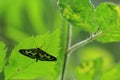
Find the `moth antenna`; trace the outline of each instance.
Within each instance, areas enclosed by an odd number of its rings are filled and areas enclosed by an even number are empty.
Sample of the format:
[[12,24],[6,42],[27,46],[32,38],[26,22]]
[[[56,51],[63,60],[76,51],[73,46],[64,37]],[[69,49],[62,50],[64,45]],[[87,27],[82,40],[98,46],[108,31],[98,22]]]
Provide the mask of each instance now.
[[34,38],[33,42],[34,40],[35,46],[37,49],[37,45]]
[[45,42],[41,45],[41,49],[45,44],[46,42]]

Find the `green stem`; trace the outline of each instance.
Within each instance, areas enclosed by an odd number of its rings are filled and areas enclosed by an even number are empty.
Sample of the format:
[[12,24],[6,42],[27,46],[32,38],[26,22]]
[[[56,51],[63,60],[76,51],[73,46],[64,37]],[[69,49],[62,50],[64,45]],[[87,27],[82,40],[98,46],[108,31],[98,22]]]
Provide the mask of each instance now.
[[72,27],[69,23],[68,26],[67,41],[66,46],[67,44],[66,49],[66,50],[64,58],[63,67],[62,71],[61,80],[65,80],[65,72],[68,60],[68,56],[67,51],[71,45],[71,43],[72,39],[71,41],[72,37],[71,39],[72,33]]
[[91,34],[90,37],[84,40],[77,43],[72,46],[67,50],[67,54],[73,53],[72,52],[80,47],[84,46],[85,45],[94,40],[98,37],[102,35],[102,31],[100,32],[99,32],[95,34]]
[[72,39],[71,41],[72,37],[71,39],[72,33],[72,26],[70,25],[68,25],[68,33],[67,40],[68,42],[67,43],[66,52],[64,58],[63,67],[62,71],[61,80],[65,80],[65,76],[66,68],[68,61],[69,56],[72,52],[80,47],[85,45],[90,42],[94,40],[102,34],[102,32],[99,32],[95,34],[91,34],[90,37],[84,40],[77,43],[72,46],[71,47],[71,43]]

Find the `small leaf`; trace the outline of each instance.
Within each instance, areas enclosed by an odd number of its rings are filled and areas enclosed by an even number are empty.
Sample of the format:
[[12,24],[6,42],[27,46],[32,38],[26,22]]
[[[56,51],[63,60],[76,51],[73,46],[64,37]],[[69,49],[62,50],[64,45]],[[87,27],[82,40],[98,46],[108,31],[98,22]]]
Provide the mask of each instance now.
[[7,49],[5,48],[5,44],[2,42],[0,42],[0,72],[1,72],[5,64],[5,58]]
[[103,34],[99,39],[98,37],[98,41],[105,42],[113,42],[114,41],[115,42],[120,41],[120,16],[119,12],[120,10],[120,6],[118,6],[112,3],[103,3],[99,5],[96,10],[96,21],[98,25],[103,32]]
[[95,23],[94,8],[90,1],[91,0],[59,0],[59,4],[60,10],[64,18],[72,24],[81,28],[84,30],[86,30],[90,32],[95,32],[97,29],[98,28]]
[[[58,58],[59,52],[59,41],[60,43],[59,34],[59,30],[56,30],[54,33],[50,34],[39,35],[35,37],[31,37],[27,39],[22,42],[20,42],[18,46],[16,46],[12,53],[11,57],[10,55],[9,63],[5,68],[5,76],[6,80],[11,79],[34,79],[51,80],[57,80],[55,79],[59,76],[58,74],[58,70],[56,70],[56,67],[61,67],[56,65],[58,63],[59,57]],[[18,52],[20,49],[24,49],[35,48],[38,47],[43,50],[47,52],[47,53],[52,55],[56,57],[57,59],[57,61],[52,62],[46,61],[40,61],[36,62],[35,60],[30,58],[23,55]]]
[[94,60],[89,61],[91,60],[87,61],[87,60],[81,62],[81,63],[77,68],[76,66],[75,73],[78,80],[95,80],[99,75],[101,71],[103,60],[102,62],[102,58],[98,58]]
[[[93,60],[97,58],[102,57],[103,59],[103,64],[102,62],[103,66],[102,68],[103,70],[108,68],[108,66],[112,66],[110,65],[114,63],[114,59],[110,52],[103,48],[98,46],[95,46],[91,45],[93,46],[88,46],[81,49],[79,53],[81,53],[79,58],[81,59],[79,60],[84,60],[85,59],[89,60]],[[93,57],[93,55],[94,55],[94,56]]]

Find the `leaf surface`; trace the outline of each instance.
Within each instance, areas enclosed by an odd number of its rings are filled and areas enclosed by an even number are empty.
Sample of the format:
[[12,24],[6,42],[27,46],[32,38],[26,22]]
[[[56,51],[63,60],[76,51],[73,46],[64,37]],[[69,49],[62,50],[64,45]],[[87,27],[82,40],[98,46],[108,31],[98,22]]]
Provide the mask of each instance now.
[[[60,52],[58,51],[60,50],[59,45],[60,40],[59,37],[59,30],[56,30],[54,33],[50,34],[39,35],[35,37],[31,37],[27,39],[22,42],[20,42],[18,46],[16,46],[12,53],[11,57],[10,55],[9,63],[6,67],[5,70],[6,80],[11,79],[35,79],[50,80],[48,79],[52,80],[56,80],[56,79],[58,76],[58,71],[59,73],[58,68],[56,71],[56,67],[59,67],[60,70],[60,66],[57,66],[58,62],[60,59],[60,57],[58,57]],[[21,49],[26,49],[35,48],[38,47],[43,50],[47,52],[47,53],[52,55],[56,57],[57,59],[57,61],[40,61],[36,62],[36,60],[30,58],[19,53],[18,51]]]
[[106,43],[107,42],[119,42],[120,40],[120,6],[109,2],[104,2],[97,6],[97,8],[94,8],[93,3],[92,5],[91,0],[59,0],[58,4],[60,9],[61,13],[65,19],[73,25],[78,27],[90,33],[94,33],[95,32],[96,34],[96,31],[102,31],[103,34],[97,39],[98,41]]

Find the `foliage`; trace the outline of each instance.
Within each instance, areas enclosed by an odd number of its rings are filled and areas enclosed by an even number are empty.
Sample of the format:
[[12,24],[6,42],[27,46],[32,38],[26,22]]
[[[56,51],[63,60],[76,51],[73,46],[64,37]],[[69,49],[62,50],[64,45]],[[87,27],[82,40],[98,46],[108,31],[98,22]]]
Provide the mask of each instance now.
[[93,4],[89,1],[91,0],[60,0],[59,4],[60,10],[64,18],[67,20],[73,25],[77,26],[91,33],[92,32],[96,32],[98,30],[103,32],[103,35],[97,39],[98,41],[105,42],[109,42],[120,41],[120,37],[119,33],[120,27],[120,6],[118,5],[116,5],[112,3],[107,3],[109,2],[102,3],[98,6],[96,7],[98,8],[94,8]]
[[88,60],[90,61],[82,61],[80,65],[76,68],[76,76],[79,78],[76,80],[81,80],[79,79],[86,80],[96,80],[98,77],[98,80],[101,72],[102,63],[102,59],[100,58],[97,59],[92,61]]
[[[35,37],[31,37],[25,40],[20,42],[18,46],[15,47],[15,49],[13,49],[11,57],[10,55],[9,63],[5,68],[5,70],[6,80],[11,79],[35,79],[39,78],[44,80],[48,80],[48,79],[52,80],[56,80],[57,77],[59,73],[56,72],[60,72],[55,69],[57,67],[61,68],[59,67],[61,66],[57,66],[58,63],[53,61],[54,62],[45,61],[41,61],[37,62],[34,60],[27,57],[23,55],[18,52],[21,49],[31,49],[39,47],[40,48],[45,51],[49,54],[54,55],[56,58],[57,56],[58,61],[62,58],[58,56],[60,55],[58,54],[60,49],[59,46],[60,39],[59,38],[59,32],[58,30],[56,31],[52,34],[48,34],[48,33],[43,35],[39,35]],[[49,49],[48,47],[49,45]]]
[[102,65],[103,67],[102,63],[103,63],[101,58],[98,58],[94,60],[89,61],[91,60],[87,61],[83,61],[80,63],[82,64],[77,67],[76,68],[75,72],[77,77],[77,80],[81,80],[79,79],[84,80],[97,80],[95,79],[104,80],[119,80],[120,78],[119,73],[120,69],[120,65],[118,64],[109,68],[105,70],[102,69]]
[[[55,0],[0,0],[0,41],[4,41],[6,43],[0,42],[0,79],[6,80],[11,79],[18,79],[22,80],[26,79],[45,80],[75,80],[73,79],[80,80],[116,80],[120,79],[120,63],[114,63],[114,57],[109,54],[113,53],[104,48],[102,43],[118,42],[120,41],[120,5],[117,5],[111,2],[102,2],[96,7],[92,4],[91,0],[58,0],[58,8]],[[36,60],[25,56],[19,53],[19,49],[32,49],[39,48],[52,55],[56,57],[58,61],[40,61],[36,62]],[[89,48],[87,44],[95,40]],[[102,49],[101,46],[97,47],[92,45],[98,45],[102,44]],[[80,48],[85,45],[88,47]],[[1,79],[1,73],[4,76]],[[119,44],[116,45],[119,49]],[[6,44],[8,49],[5,48]],[[82,35],[79,35],[79,31],[80,33]],[[115,48],[112,49],[115,51]],[[77,43],[73,43],[77,41]],[[72,60],[68,58],[74,59]],[[81,48],[78,50],[76,49]],[[88,33],[86,34],[83,33]]]

